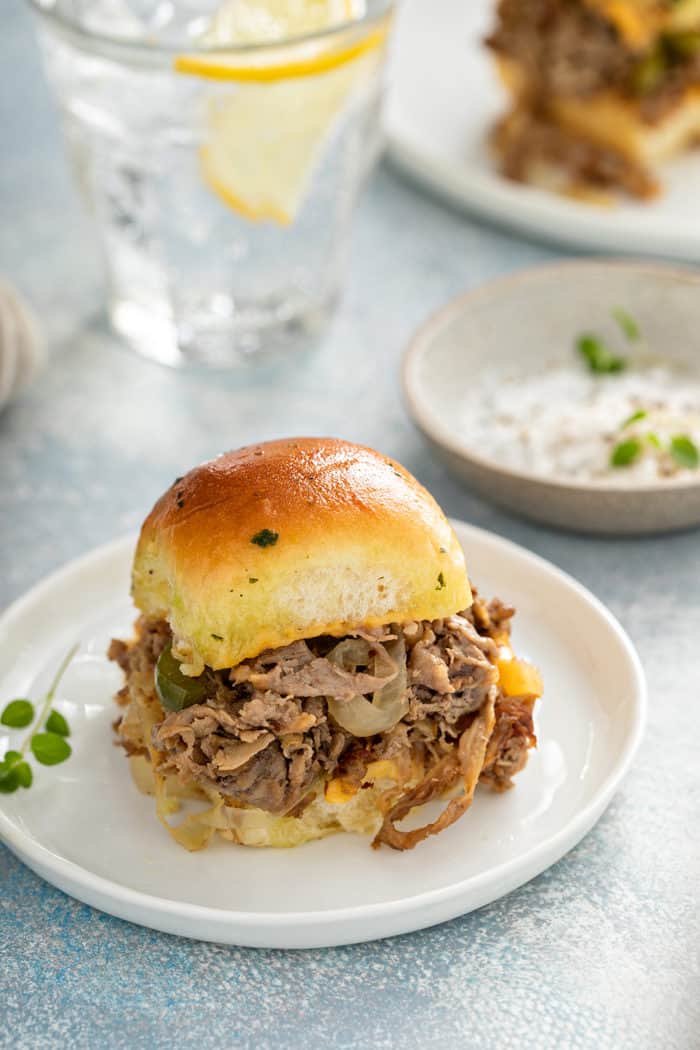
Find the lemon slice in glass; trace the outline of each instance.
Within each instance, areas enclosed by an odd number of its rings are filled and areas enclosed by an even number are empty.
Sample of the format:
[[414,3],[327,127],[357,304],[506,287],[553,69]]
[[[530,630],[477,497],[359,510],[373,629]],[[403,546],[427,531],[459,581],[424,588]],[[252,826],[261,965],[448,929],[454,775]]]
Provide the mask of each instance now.
[[[310,179],[333,124],[357,81],[370,73],[387,35],[385,24],[358,37],[357,32],[345,34],[339,43],[335,36],[262,51],[227,56],[226,51],[178,56],[175,71],[207,79],[231,82],[231,91],[213,96],[208,104],[205,141],[200,150],[201,173],[207,185],[231,208],[249,220],[291,224],[301,208]],[[330,28],[357,15],[353,0],[237,0],[220,8],[202,39],[208,45],[241,45],[253,40],[273,43]]]

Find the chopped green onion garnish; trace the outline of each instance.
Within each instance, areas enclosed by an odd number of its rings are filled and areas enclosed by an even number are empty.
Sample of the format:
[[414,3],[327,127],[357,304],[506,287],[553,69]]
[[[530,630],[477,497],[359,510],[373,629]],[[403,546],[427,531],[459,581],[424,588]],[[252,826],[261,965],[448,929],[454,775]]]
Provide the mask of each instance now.
[[613,467],[622,467],[630,465],[639,457],[642,447],[639,439],[629,439],[618,444],[611,453],[610,462]]
[[670,452],[673,457],[680,466],[690,469],[697,469],[700,464],[700,453],[697,446],[691,438],[687,435],[678,435],[671,438],[670,448]]
[[620,307],[617,307],[612,310],[612,317],[616,320],[627,339],[631,342],[639,341],[641,335],[640,330],[635,320],[627,311]]
[[621,425],[621,429],[624,429],[630,425],[634,423],[647,417],[648,413],[644,410],[640,409],[631,414]]
[[626,368],[627,360],[615,354],[597,337],[591,334],[583,334],[577,341],[577,350],[586,361],[591,372],[599,374],[608,374],[621,372]]

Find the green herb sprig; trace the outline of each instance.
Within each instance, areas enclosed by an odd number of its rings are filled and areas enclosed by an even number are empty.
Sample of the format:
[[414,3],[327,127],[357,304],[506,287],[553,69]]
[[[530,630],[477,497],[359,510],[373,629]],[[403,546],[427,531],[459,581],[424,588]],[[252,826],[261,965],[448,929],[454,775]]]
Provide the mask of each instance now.
[[41,704],[39,715],[35,719],[35,706],[30,700],[23,698],[10,701],[0,714],[0,723],[12,728],[24,728],[32,724],[32,728],[18,750],[8,750],[0,763],[0,793],[9,794],[21,787],[28,788],[33,784],[33,771],[26,757],[28,749],[41,765],[56,765],[69,758],[73,751],[66,738],[71,734],[68,722],[60,712],[51,709],[56,691],[67,668],[77,653],[79,647],[77,643],[71,648],[62,661]]

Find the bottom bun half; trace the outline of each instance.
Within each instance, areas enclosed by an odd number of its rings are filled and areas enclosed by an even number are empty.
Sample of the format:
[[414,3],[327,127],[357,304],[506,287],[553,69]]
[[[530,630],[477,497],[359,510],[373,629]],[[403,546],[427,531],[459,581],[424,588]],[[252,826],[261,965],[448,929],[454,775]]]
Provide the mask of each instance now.
[[260,809],[228,803],[221,794],[192,785],[183,785],[176,777],[161,777],[144,755],[134,755],[129,758],[133,780],[141,792],[155,797],[158,815],[165,827],[179,844],[190,850],[197,850],[205,847],[216,833],[230,842],[252,847],[290,848],[340,832],[348,832],[374,837],[383,823],[385,806],[379,804],[393,788],[407,789],[414,786],[421,777],[417,774],[406,780],[399,778],[398,771],[392,776],[391,763],[384,761],[374,777],[371,768],[362,787],[354,793],[345,795],[342,782],[336,780],[318,787],[314,799],[299,816],[271,814]]

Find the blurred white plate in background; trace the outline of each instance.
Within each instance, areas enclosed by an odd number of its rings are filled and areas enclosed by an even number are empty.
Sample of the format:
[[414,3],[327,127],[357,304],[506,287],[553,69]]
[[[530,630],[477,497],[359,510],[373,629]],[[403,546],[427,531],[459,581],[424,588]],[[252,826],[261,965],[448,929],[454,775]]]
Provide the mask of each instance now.
[[[221,943],[286,948],[326,946],[370,940],[416,930],[460,915],[502,896],[549,867],[580,840],[605,809],[634,755],[642,733],[645,704],[644,677],[635,651],[619,624],[589,592],[547,562],[498,537],[462,523],[454,523],[474,579],[484,594],[499,594],[518,608],[514,632],[516,650],[540,665],[546,690],[535,716],[539,745],[511,791],[501,795],[479,789],[471,810],[451,828],[408,853],[371,849],[368,838],[342,834],[286,851],[237,847],[220,840],[203,852],[189,854],[169,837],[157,820],[153,800],[137,793],[122,751],[113,745],[114,695],[122,674],[104,655],[111,635],[129,636],[134,613],[127,595],[134,539],[119,540],[69,564],[29,592],[0,618],[0,706],[18,695],[39,699],[69,645],[79,638],[82,649],[61,682],[56,705],[71,722],[73,754],[62,766],[37,767],[32,788],[1,797],[0,837],[34,871],[69,894],[111,914],[162,931]],[[0,754],[16,738],[0,727]]]
[[665,255],[700,262],[700,149],[669,164],[662,171],[664,194],[648,204],[630,200],[608,207],[583,203],[512,182],[499,175],[487,150],[486,135],[494,120],[505,110],[506,100],[482,41],[492,24],[496,0],[406,0],[399,7],[390,73],[389,100],[385,124],[390,154],[399,166],[428,187],[475,214],[534,237],[551,240],[584,249]]

